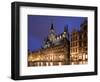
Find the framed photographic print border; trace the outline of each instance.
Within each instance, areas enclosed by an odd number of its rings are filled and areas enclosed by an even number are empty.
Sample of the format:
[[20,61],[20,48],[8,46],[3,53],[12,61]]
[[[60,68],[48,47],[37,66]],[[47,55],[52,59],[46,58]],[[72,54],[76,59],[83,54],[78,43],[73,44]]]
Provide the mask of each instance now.
[[[11,17],[12,26],[11,37],[12,37],[11,42],[12,45],[10,46],[12,47],[11,50],[11,78],[15,80],[31,79],[49,78],[67,77],[78,76],[84,76],[93,75],[97,75],[97,7],[89,6],[82,6],[72,5],[68,5],[52,4],[37,3],[21,2],[13,2],[11,6],[12,10]],[[30,7],[37,7],[50,8],[65,9],[70,9],[85,10],[93,10],[94,12],[94,28],[95,26],[94,33],[94,56],[95,54],[94,59],[94,72],[88,72],[72,73],[68,73],[52,74],[36,75],[20,76],[20,8],[21,6]]]

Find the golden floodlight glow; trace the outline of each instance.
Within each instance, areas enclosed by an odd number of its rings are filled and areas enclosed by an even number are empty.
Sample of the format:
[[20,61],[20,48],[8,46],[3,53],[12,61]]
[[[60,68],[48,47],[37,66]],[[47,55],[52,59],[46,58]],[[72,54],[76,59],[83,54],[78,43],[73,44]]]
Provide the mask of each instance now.
[[88,45],[87,47],[88,42],[87,29],[86,31],[87,27],[87,21],[84,21],[81,25],[79,30],[77,29],[73,29],[71,33],[68,32],[68,28],[64,28],[64,31],[60,34],[56,35],[55,31],[53,27],[53,24],[51,29],[50,31],[50,35],[48,35],[46,39],[45,38],[43,46],[40,50],[36,51],[33,51],[29,53],[28,54],[28,66],[46,66],[61,65],[70,65],[83,64],[87,64],[88,62],[88,53],[87,55]]

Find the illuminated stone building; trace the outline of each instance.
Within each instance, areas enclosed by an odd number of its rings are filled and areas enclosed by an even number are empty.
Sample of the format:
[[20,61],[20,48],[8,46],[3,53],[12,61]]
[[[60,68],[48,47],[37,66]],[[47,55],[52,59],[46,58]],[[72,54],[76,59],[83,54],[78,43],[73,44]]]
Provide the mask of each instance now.
[[38,51],[32,52],[28,54],[28,66],[46,66],[61,65],[66,65],[70,64],[70,43],[69,39],[68,26],[64,28],[64,32],[62,32],[62,33],[58,35],[56,34],[52,23],[50,30],[50,32],[46,39],[44,39],[44,46]]
[[79,58],[80,62],[82,60],[81,64],[82,63],[83,64],[87,63],[88,59],[88,51],[87,53],[88,49],[88,33],[87,29],[88,31],[87,20],[86,20],[81,24],[80,28],[81,27],[80,29],[81,33],[81,52]]
[[51,26],[49,30],[49,35],[44,39],[42,48],[40,50],[31,52],[27,51],[29,52],[28,55],[28,66],[47,66],[62,65],[77,64],[87,64],[88,58],[88,45],[87,47],[88,42],[88,38],[87,34],[88,36],[87,29],[88,31],[87,27],[88,28],[87,24],[87,20],[86,20],[80,25],[80,29],[72,29],[72,33],[71,31],[69,35],[68,28],[68,26],[64,27],[64,31],[60,34],[56,34],[53,24]]
[[74,29],[73,30],[71,33],[71,37],[70,46],[70,64],[86,64],[88,60],[87,51],[88,48],[87,47],[88,40],[87,35],[87,21],[85,20],[80,26],[80,30]]
[[74,28],[71,34],[71,38],[70,47],[70,56],[71,64],[77,64],[78,60],[78,58],[80,50],[80,41],[79,37],[80,37],[79,31],[78,31],[75,29]]

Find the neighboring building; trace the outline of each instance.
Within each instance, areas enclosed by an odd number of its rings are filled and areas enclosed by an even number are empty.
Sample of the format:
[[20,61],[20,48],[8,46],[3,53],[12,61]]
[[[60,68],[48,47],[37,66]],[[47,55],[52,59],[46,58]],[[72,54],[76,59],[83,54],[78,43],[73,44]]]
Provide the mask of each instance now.
[[88,45],[87,47],[88,42],[87,33],[87,21],[85,20],[80,26],[80,30],[73,29],[72,33],[71,34],[70,48],[70,62],[71,60],[70,64],[86,64],[88,60],[87,52],[88,50],[87,49]]
[[64,28],[64,32],[59,35],[56,35],[53,25],[52,23],[50,30],[50,33],[46,39],[44,41],[44,46],[39,51],[33,52],[28,55],[28,66],[45,66],[60,65],[64,65],[69,64],[70,58],[69,59],[70,55],[70,46],[69,39],[68,26]]
[[88,31],[87,20],[86,20],[81,24],[80,28],[81,34],[81,52],[79,57],[80,61],[82,60],[81,64],[82,63],[83,64],[87,63],[88,59],[88,33],[87,29]]
[[74,29],[73,30],[71,34],[70,48],[70,56],[71,64],[77,64],[78,63],[78,59],[80,48],[80,41],[79,36],[80,38],[80,32],[78,30]]

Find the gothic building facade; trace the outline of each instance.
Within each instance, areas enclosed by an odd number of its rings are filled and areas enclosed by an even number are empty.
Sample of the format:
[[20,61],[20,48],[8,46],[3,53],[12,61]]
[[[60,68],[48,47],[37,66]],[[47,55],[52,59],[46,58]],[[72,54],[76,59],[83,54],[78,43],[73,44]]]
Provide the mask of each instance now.
[[52,23],[50,30],[50,32],[46,39],[44,39],[44,44],[42,48],[43,49],[39,49],[41,50],[35,52],[31,52],[28,56],[28,66],[45,66],[60,65],[64,65],[69,64],[70,60],[69,61],[70,57],[69,59],[70,55],[70,45],[69,41],[70,43],[69,38],[68,27],[66,27],[64,28],[64,32],[60,33],[62,34],[57,35],[55,32],[53,24]]
[[56,34],[53,24],[51,24],[51,26],[49,30],[49,35],[44,39],[42,48],[40,50],[31,52],[28,53],[28,66],[47,66],[62,65],[77,64],[87,64],[88,60],[88,45],[87,47],[88,43],[88,30],[87,32],[88,28],[87,21],[86,19],[80,26],[80,29],[72,29],[72,32],[69,33],[68,28],[68,26],[64,27],[64,31],[60,34]]

